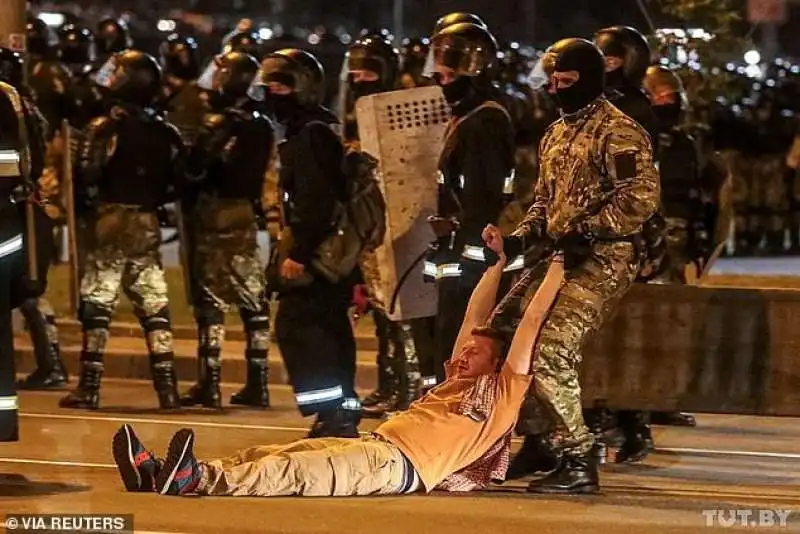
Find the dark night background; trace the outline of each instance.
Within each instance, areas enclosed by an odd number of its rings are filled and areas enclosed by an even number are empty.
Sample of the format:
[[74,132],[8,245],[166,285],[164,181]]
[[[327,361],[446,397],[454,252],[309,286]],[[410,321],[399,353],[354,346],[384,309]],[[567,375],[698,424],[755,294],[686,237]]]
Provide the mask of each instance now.
[[[628,24],[647,32],[649,28],[636,0],[405,0],[404,23],[405,36],[428,35],[437,17],[452,11],[471,11],[484,18],[501,41],[515,40],[544,47],[560,38],[568,36],[590,36],[599,28],[615,24]],[[167,18],[170,9],[211,15],[218,32],[233,27],[240,17],[253,17],[261,22],[278,23],[286,27],[313,28],[321,24],[331,31],[342,29],[354,34],[363,28],[393,28],[393,0],[79,0],[72,2],[33,3],[31,7],[49,10],[71,10],[78,5],[83,13],[115,15],[127,10],[136,14],[140,25],[149,19]],[[790,20],[779,29],[782,54],[800,57],[800,40],[794,38],[800,31],[800,0],[789,0]],[[643,0],[657,27],[674,26],[678,21],[670,20],[659,14],[660,0]],[[696,21],[685,21],[685,27],[697,26]],[[745,0],[738,0],[744,14]],[[743,24],[743,31],[748,32],[748,24]],[[758,41],[758,30],[752,35]]]

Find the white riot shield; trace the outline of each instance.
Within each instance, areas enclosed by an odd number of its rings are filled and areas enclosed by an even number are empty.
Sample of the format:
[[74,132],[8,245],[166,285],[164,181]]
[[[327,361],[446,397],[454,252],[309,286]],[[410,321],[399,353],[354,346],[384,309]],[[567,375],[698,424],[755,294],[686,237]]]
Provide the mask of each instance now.
[[[437,212],[437,182],[438,162],[444,143],[444,136],[450,116],[450,111],[439,86],[433,86],[378,94],[358,99],[356,107],[361,149],[379,160],[379,177],[387,208],[387,229],[384,245],[378,249],[377,256],[380,279],[378,292],[385,296],[387,312],[392,320],[401,321],[434,316],[437,311],[437,290],[434,284],[426,283],[423,277],[424,261],[420,261],[435,236],[426,219]],[[393,313],[391,307],[394,294],[396,298]]]

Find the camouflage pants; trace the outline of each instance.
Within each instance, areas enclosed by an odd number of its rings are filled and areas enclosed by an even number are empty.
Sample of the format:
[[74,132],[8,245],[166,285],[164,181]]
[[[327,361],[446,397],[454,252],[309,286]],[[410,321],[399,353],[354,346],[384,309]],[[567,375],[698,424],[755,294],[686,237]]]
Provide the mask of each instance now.
[[[595,245],[593,253],[583,265],[566,273],[565,282],[542,329],[534,351],[531,390],[522,407],[516,429],[519,434],[548,436],[554,448],[576,454],[588,452],[593,447],[594,439],[583,419],[579,368],[582,361],[582,351],[590,335],[598,330],[606,319],[612,315],[620,301],[630,287],[638,272],[637,256],[631,244],[619,242]],[[546,273],[547,265],[539,265],[531,271],[527,271],[500,304],[492,320],[492,326],[509,333],[515,330],[529,301],[534,295]]]
[[81,297],[81,319],[84,331],[83,360],[101,362],[109,335],[110,319],[119,302],[120,291],[124,292],[130,301],[146,335],[148,348],[155,361],[171,361],[173,356],[173,340],[168,305],[168,294],[164,270],[162,266],[159,249],[161,243],[159,223],[155,214],[141,211],[138,207],[115,204],[100,205],[94,227],[93,246],[88,251],[80,289]]
[[690,262],[688,249],[689,243],[689,236],[688,221],[681,219],[666,219],[666,250],[668,266],[664,272],[657,276],[654,280],[657,283],[686,283],[686,276],[685,271]]
[[247,337],[247,359],[266,360],[270,339],[268,305],[265,290],[265,268],[259,252],[255,211],[251,201],[242,199],[221,199],[208,195],[201,195],[193,211],[194,242],[192,274],[195,278],[196,296],[196,317],[200,338],[200,352],[206,352],[207,357],[218,357],[225,337],[225,314],[234,306],[238,308]]

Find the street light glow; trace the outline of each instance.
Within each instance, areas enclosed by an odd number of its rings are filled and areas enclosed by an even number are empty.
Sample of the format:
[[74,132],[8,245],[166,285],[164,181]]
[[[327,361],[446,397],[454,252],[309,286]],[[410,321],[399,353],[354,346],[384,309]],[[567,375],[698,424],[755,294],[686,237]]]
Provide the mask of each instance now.
[[750,50],[744,54],[744,58],[745,62],[749,65],[753,66],[758,64],[761,62],[761,58],[760,53],[756,50]]

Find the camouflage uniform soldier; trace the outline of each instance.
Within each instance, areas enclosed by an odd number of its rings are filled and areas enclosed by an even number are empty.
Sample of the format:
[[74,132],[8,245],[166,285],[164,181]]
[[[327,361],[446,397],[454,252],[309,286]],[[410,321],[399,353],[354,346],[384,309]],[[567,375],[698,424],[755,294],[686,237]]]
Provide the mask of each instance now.
[[[507,239],[507,255],[525,250],[527,265],[536,265],[554,249],[565,252],[566,281],[541,332],[534,357],[534,384],[519,418],[517,431],[527,437],[518,461],[537,465],[529,471],[557,469],[545,478],[532,482],[528,491],[548,493],[592,492],[598,489],[598,470],[591,452],[595,440],[584,423],[578,374],[582,349],[589,333],[597,331],[630,287],[639,271],[641,254],[638,242],[643,223],[655,213],[659,202],[659,181],[647,132],[603,98],[604,80],[603,56],[593,44],[581,39],[565,39],[552,46],[540,61],[530,79],[535,86],[548,85],[561,110],[562,118],[553,124],[541,142],[541,169],[533,204],[521,226]],[[533,281],[525,297],[510,296],[499,308],[492,324],[503,330],[515,325],[521,315],[518,305],[536,290],[537,266],[526,275]]]
[[232,404],[269,407],[267,386],[269,333],[269,313],[265,290],[265,268],[261,260],[257,240],[256,207],[259,202],[274,140],[272,127],[265,115],[251,110],[255,103],[247,95],[259,66],[256,58],[241,52],[229,52],[215,58],[198,81],[198,87],[209,92],[210,107],[189,159],[189,176],[197,182],[197,200],[191,210],[196,242],[193,265],[195,310],[199,336],[198,358],[199,382],[181,399],[184,405],[200,404],[213,409],[221,409],[220,377],[220,356],[225,334],[224,316],[232,304],[238,307],[247,337],[247,379],[245,388],[231,398]]
[[158,95],[161,81],[160,68],[154,58],[142,52],[131,50],[113,55],[95,76],[96,83],[106,88],[109,97],[115,104],[107,115],[96,118],[90,124],[79,152],[77,175],[79,182],[97,184],[98,203],[93,242],[87,254],[87,263],[81,285],[81,317],[84,333],[80,381],[76,390],[61,401],[61,407],[97,409],[105,348],[108,338],[111,317],[118,303],[121,288],[132,302],[146,336],[154,384],[161,409],[177,408],[179,404],[173,360],[174,356],[166,282],[159,251],[161,240],[156,209],[169,200],[169,190],[181,180],[183,144],[177,129],[149,110]]

